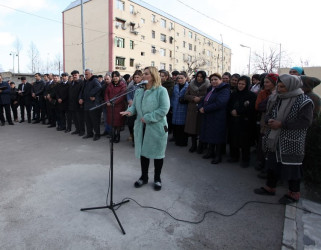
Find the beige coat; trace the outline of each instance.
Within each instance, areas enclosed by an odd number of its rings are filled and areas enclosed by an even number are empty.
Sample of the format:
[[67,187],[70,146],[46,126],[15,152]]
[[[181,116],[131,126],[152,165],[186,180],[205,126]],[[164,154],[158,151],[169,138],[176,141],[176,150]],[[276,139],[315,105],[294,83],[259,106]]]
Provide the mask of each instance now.
[[185,132],[191,135],[198,135],[200,129],[201,115],[198,111],[197,103],[194,102],[193,98],[196,97],[200,97],[201,99],[206,95],[207,91],[207,89],[210,85],[210,83],[208,79],[206,79],[204,83],[199,87],[195,84],[195,80],[192,80],[188,87],[188,88],[185,94],[185,100],[189,101],[188,106],[186,119],[185,128]]

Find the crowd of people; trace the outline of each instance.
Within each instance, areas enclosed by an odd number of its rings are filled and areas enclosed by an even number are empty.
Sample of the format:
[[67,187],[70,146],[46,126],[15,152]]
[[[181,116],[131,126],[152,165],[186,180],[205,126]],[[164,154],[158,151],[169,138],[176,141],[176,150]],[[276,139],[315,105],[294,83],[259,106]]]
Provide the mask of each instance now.
[[[161,180],[160,175],[165,155],[168,134],[173,134],[169,141],[180,147],[187,147],[189,137],[192,142],[188,152],[202,154],[203,159],[210,159],[212,164],[219,164],[229,148],[229,156],[228,161],[234,163],[239,162],[240,166],[245,168],[250,166],[251,147],[255,147],[257,154],[255,168],[261,171],[259,177],[267,179],[266,186],[253,190],[258,195],[274,195],[277,181],[281,179],[289,181],[289,193],[280,199],[280,203],[289,203],[297,201],[300,196],[300,181],[302,177],[302,166],[306,133],[313,120],[320,115],[321,99],[313,92],[313,88],[320,84],[320,80],[313,77],[305,76],[302,67],[293,67],[288,74],[280,75],[273,73],[254,74],[252,77],[226,72],[222,75],[215,73],[208,76],[205,71],[199,71],[190,78],[185,71],[174,71],[170,73],[164,70],[157,71],[155,67],[148,67],[144,71],[136,70],[132,76],[128,74],[122,76],[116,71],[97,76],[90,69],[86,69],[82,78],[77,70],[59,75],[51,74],[35,74],[35,82],[28,83],[25,77],[21,77],[21,82],[16,89],[15,83],[4,82],[0,74],[0,114],[1,126],[5,125],[4,110],[8,124],[12,125],[18,121],[18,107],[20,107],[21,122],[48,124],[48,128],[55,128],[59,131],[78,135],[85,139],[91,138],[95,141],[106,135],[116,143],[120,141],[121,132],[127,124],[130,135],[129,139],[135,147],[135,154],[141,161],[141,177],[134,183],[135,187],[140,187],[148,182],[148,168],[150,159],[154,159],[155,170],[154,183],[155,190],[161,190]],[[104,128],[101,132],[101,121],[103,120]],[[111,126],[115,129],[112,135]],[[127,90],[127,95],[121,95]],[[141,84],[143,80],[148,83]]]

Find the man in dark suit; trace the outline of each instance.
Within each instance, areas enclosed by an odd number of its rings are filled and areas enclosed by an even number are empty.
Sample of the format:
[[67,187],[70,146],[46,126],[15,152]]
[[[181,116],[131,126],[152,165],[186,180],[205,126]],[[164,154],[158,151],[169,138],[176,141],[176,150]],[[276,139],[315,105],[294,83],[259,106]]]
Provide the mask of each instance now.
[[3,126],[5,125],[5,121],[3,113],[3,109],[5,109],[6,116],[7,122],[8,120],[9,125],[14,125],[12,121],[10,107],[11,100],[10,93],[10,87],[8,82],[4,82],[2,79],[2,75],[0,73],[0,114],[1,126]]
[[[90,69],[85,69],[85,82],[81,98],[79,103],[84,104],[85,120],[86,125],[87,133],[83,138],[85,139],[93,137],[94,142],[95,141],[100,139],[100,124],[101,108],[90,111],[90,109],[100,104],[101,104],[101,86],[96,77],[95,77]],[[95,133],[94,136],[93,129]]]
[[[70,134],[79,134],[79,136],[83,136],[85,132],[84,116],[84,112],[83,105],[79,105],[79,100],[82,93],[83,87],[84,84],[82,80],[79,79],[79,71],[75,70],[71,72],[71,74],[73,79],[70,84],[69,88],[68,111],[71,116],[73,121],[75,125],[75,130]],[[71,129],[71,125],[67,128]]]
[[68,73],[65,72],[61,74],[62,79],[60,83],[59,82],[56,88],[56,96],[57,102],[56,107],[58,118],[59,116],[58,122],[58,126],[57,130],[60,131],[70,132],[66,126],[68,107],[68,92],[69,86],[68,77]]
[[57,100],[56,97],[56,88],[59,83],[59,77],[58,75],[54,75],[53,77],[53,81],[48,84],[46,91],[46,98],[48,106],[48,111],[47,109],[49,124],[48,128],[55,127],[56,127],[57,120],[56,107]]
[[26,77],[22,76],[21,78],[21,82],[18,86],[18,97],[20,108],[21,118],[20,123],[24,122],[25,120],[24,112],[26,108],[27,114],[28,123],[31,123],[31,111],[32,105],[31,107],[32,99],[31,93],[32,89],[32,85],[28,82],[27,83]]
[[35,77],[36,80],[32,86],[32,94],[34,105],[35,118],[36,120],[32,123],[40,123],[41,120],[44,124],[45,122],[44,118],[45,114],[44,110],[45,108],[45,103],[44,96],[45,84],[43,80],[41,78],[41,74],[36,72]]

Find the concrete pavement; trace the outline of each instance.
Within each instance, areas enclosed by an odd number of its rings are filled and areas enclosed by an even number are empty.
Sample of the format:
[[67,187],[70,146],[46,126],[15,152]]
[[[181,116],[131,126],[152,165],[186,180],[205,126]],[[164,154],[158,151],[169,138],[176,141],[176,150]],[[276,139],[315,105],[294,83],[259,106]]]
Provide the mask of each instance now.
[[[196,225],[177,221],[162,212],[140,207],[132,201],[120,207],[116,212],[127,234],[122,234],[114,216],[109,209],[80,212],[79,208],[105,205],[108,186],[109,164],[109,141],[105,138],[95,142],[90,139],[84,140],[77,136],[56,131],[40,124],[23,124],[0,127],[1,149],[0,178],[0,249],[161,249],[282,249],[285,206],[279,205],[249,204],[232,217],[225,217],[212,213],[208,214],[203,222]],[[253,168],[243,169],[237,165],[224,162],[218,165],[211,165],[208,160],[202,159],[200,155],[189,153],[187,148],[179,148],[169,142],[162,175],[163,189],[157,193],[152,187],[153,173],[153,164],[150,168],[150,183],[138,189],[133,187],[133,183],[140,176],[140,167],[139,160],[135,159],[132,144],[126,141],[128,135],[127,130],[121,133],[121,143],[115,144],[114,171],[114,202],[116,203],[128,196],[143,205],[156,207],[167,211],[177,218],[192,221],[199,221],[205,211],[213,210],[226,214],[230,214],[243,205],[246,201],[253,200],[275,203],[287,190],[280,186],[277,197],[261,197],[254,194],[253,189],[262,185],[263,181],[256,178],[257,173]]]

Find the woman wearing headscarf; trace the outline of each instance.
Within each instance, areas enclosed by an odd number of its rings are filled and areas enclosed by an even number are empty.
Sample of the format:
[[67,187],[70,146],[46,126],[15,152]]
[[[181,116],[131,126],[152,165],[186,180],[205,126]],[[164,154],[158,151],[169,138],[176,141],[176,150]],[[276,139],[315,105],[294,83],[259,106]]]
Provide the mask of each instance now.
[[206,95],[208,87],[211,85],[208,79],[206,79],[206,71],[198,71],[196,75],[195,79],[191,80],[191,81],[187,89],[184,97],[187,102],[188,100],[187,115],[186,114],[185,133],[191,136],[192,144],[191,149],[190,147],[189,152],[195,152],[197,148],[197,138],[199,134],[200,130],[201,117],[198,111],[198,104],[205,95]]
[[[161,83],[164,88],[166,88],[167,91],[169,96],[169,99],[171,99],[175,83],[172,80],[170,76],[168,71],[164,70],[163,69],[160,73]],[[172,111],[170,108],[170,110],[166,116],[167,117],[168,127],[168,133],[171,134],[173,129],[172,126]]]
[[229,84],[222,81],[221,74],[215,73],[209,77],[211,85],[207,90],[207,94],[201,101],[198,107],[199,108],[199,112],[203,114],[202,118],[200,136],[200,142],[209,144],[209,150],[211,150],[213,156],[215,151],[215,158],[210,162],[213,164],[217,164],[221,162],[222,158],[222,144],[226,143],[226,113],[227,106],[230,96],[230,91]]
[[137,189],[148,183],[148,173],[150,158],[154,159],[154,165],[155,169],[154,176],[154,189],[157,191],[161,190],[162,186],[161,177],[160,178],[167,144],[168,132],[166,117],[170,106],[170,102],[167,91],[164,87],[161,86],[161,82],[158,70],[154,67],[148,67],[144,69],[143,80],[149,81],[144,88],[136,89],[132,105],[125,112],[121,112],[120,114],[130,116],[137,115],[134,127],[135,145],[135,157],[140,158],[141,166],[141,177],[133,184]]
[[276,86],[279,74],[269,73],[264,76],[263,81],[264,89],[260,91],[257,97],[255,105],[255,108],[259,115],[259,121],[260,127],[259,131],[257,147],[258,166],[256,166],[256,169],[261,171],[258,176],[260,178],[266,178],[265,159],[265,157],[262,148],[262,137],[264,136],[267,126],[265,122],[265,117],[268,100],[270,96],[276,92]]
[[277,180],[282,179],[288,181],[289,189],[288,193],[283,196],[278,202],[282,204],[288,204],[299,201],[300,195],[300,181],[302,177],[302,162],[304,157],[305,141],[308,127],[311,125],[313,117],[313,104],[310,98],[305,95],[302,89],[302,81],[298,76],[285,74],[279,77],[277,88],[277,93],[270,98],[267,109],[266,121],[268,128],[263,139],[263,146],[264,150],[267,154],[266,164],[268,168],[268,173],[266,186],[254,190],[255,193],[261,195],[275,195]]
[[241,149],[241,167],[248,167],[250,159],[250,147],[254,144],[255,132],[256,119],[255,112],[255,105],[256,95],[250,91],[250,78],[247,76],[241,76],[238,80],[236,91],[232,93],[228,105],[229,123],[228,125],[230,137],[230,152],[231,158],[233,162],[238,162],[240,154]]

